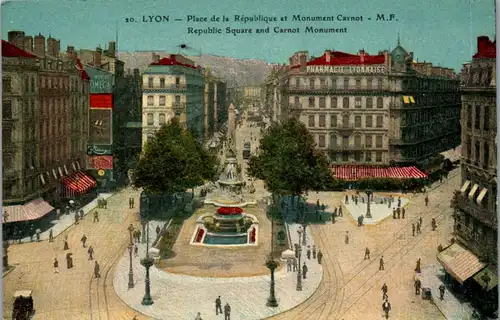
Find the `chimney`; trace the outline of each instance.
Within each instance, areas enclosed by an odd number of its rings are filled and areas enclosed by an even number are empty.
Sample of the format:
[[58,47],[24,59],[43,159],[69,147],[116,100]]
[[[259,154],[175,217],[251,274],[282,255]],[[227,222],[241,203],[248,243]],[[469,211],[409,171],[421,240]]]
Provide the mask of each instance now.
[[33,51],[33,37],[31,36],[25,36],[23,40],[23,47],[24,49],[29,51]]
[[56,40],[55,45],[54,52],[54,56],[59,57],[61,47],[60,49],[60,40]]
[[8,34],[8,42],[20,48],[23,48],[24,42],[25,33],[22,31],[9,31]]
[[152,63],[158,63],[159,61],[159,55],[157,55],[154,51],[152,54]]
[[326,50],[325,53],[325,58],[327,63],[330,63],[331,59],[331,52],[330,50]]
[[45,37],[40,34],[34,37],[34,52],[35,52],[41,55],[45,55],[46,51],[45,46]]
[[49,36],[49,37],[47,40],[47,53],[52,56],[57,57],[59,53],[59,45],[57,40]]
[[96,47],[96,50],[94,52],[94,58],[93,62],[95,67],[100,67],[101,65],[101,61],[102,49],[100,47]]
[[110,41],[109,44],[109,46],[107,54],[109,57],[113,57],[113,59],[116,55],[116,42],[112,41]]

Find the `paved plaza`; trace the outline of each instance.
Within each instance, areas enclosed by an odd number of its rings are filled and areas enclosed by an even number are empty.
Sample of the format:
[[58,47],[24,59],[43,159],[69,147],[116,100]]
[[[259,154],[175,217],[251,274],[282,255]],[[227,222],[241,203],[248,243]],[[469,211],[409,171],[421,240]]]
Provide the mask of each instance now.
[[[366,217],[368,203],[366,202],[367,196],[362,194],[359,195],[359,200],[357,204],[349,197],[349,201],[347,204],[343,200],[343,205],[349,215],[350,215],[356,222],[359,216],[363,215],[363,225],[374,225],[393,215],[393,210],[398,209],[398,197],[401,201],[400,207],[405,209],[409,202],[407,198],[398,194],[393,195],[394,201],[389,204],[389,202],[385,203],[381,203],[382,199],[388,199],[390,195],[383,193],[374,193],[372,197],[372,201],[370,204],[370,210],[372,218]],[[354,193],[349,194],[354,196]],[[365,202],[361,201],[362,198]]]

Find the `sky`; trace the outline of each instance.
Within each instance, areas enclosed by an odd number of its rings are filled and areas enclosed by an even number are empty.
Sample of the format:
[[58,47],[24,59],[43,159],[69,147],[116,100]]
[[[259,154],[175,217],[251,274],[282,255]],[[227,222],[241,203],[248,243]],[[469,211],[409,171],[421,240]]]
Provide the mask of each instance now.
[[[2,38],[6,39],[9,30],[21,30],[30,35],[44,34],[61,40],[61,50],[72,44],[77,49],[92,49],[99,45],[103,47],[118,36],[118,51],[156,51],[177,53],[179,44],[185,44],[194,49],[185,51],[185,55],[208,54],[232,57],[239,59],[257,59],[275,63],[287,63],[289,57],[296,51],[307,50],[311,56],[319,56],[327,49],[355,53],[362,49],[373,55],[381,50],[395,48],[399,33],[401,45],[419,61],[427,61],[437,65],[454,68],[458,73],[463,63],[471,59],[471,55],[476,52],[476,39],[478,35],[495,36],[494,0],[327,0],[211,0],[163,0],[70,0],[19,1],[13,0],[2,3]],[[362,17],[364,21],[292,22],[293,15],[310,16],[333,16],[337,20],[339,14],[348,17]],[[251,17],[260,15],[279,20],[275,22],[255,22],[243,23],[234,21],[234,15]],[[345,33],[304,33],[306,26],[317,28],[347,28]],[[223,29],[221,34],[188,34],[188,28],[205,29],[210,27]],[[252,34],[226,34],[226,27],[237,29],[252,29]],[[294,34],[274,33],[274,27],[294,29],[298,27],[300,31]],[[168,16],[169,22],[142,22],[155,15]],[[187,15],[207,18],[209,22],[187,22]],[[395,14],[392,21],[376,21],[377,14],[382,14],[388,20],[390,14]],[[213,15],[220,18],[224,15],[231,21],[210,22]],[[270,33],[256,34],[254,29],[270,27]],[[280,21],[285,15],[288,21]]]

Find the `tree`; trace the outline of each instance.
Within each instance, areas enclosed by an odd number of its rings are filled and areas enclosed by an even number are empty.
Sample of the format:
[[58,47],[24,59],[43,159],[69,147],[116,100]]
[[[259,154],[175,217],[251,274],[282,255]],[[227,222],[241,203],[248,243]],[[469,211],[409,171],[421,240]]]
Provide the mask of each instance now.
[[275,195],[283,196],[286,195],[301,196],[306,190],[324,190],[328,185],[332,185],[334,181],[326,156],[321,152],[316,150],[314,140],[303,123],[300,122],[295,119],[291,119],[282,124],[273,124],[264,135],[260,142],[259,155],[252,157],[249,163],[248,174],[253,177],[264,180],[269,191]]
[[145,192],[153,194],[170,194],[184,192],[189,189],[202,184],[213,177],[215,173],[217,161],[214,155],[208,153],[191,133],[180,125],[175,118],[170,123],[163,126],[158,130],[152,140],[146,143],[143,154],[142,154],[135,171],[135,186],[139,188],[143,188]]

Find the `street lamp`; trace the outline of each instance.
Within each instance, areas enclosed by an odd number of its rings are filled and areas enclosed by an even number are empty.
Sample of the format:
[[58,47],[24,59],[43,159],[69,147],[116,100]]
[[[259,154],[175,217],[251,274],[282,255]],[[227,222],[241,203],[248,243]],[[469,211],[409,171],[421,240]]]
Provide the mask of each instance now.
[[146,225],[147,223],[145,219],[143,219],[141,220],[142,230],[142,236],[141,243],[146,243]]
[[144,296],[142,300],[142,305],[151,305],[154,303],[151,296],[150,291],[150,275],[149,270],[150,268],[153,264],[153,260],[149,255],[149,221],[147,221],[147,226],[146,247],[146,254],[145,258],[141,260],[141,264],[145,267],[146,271],[145,286],[145,292]]
[[271,307],[277,307],[278,305],[275,294],[275,287],[274,272],[277,267],[278,267],[278,263],[273,258],[272,254],[270,254],[266,263],[267,268],[271,271],[271,272],[270,295],[267,301],[266,306]]
[[299,237],[299,241],[298,242],[300,247],[301,239],[302,239],[301,236],[303,232],[303,228],[302,225],[299,225],[297,229],[297,232]]
[[302,291],[302,286],[301,267],[301,257],[302,249],[300,245],[298,247],[297,245],[298,257],[298,265],[297,280],[296,291]]
[[367,195],[367,207],[366,218],[372,218],[371,211],[370,203],[371,201],[371,196],[373,193],[372,191],[368,189],[369,190],[365,190],[365,192]]
[[128,247],[129,249],[130,265],[129,270],[129,274],[128,287],[129,289],[134,288],[134,279],[132,265],[132,259],[133,245],[131,242]]
[[307,223],[304,219],[303,223],[302,221],[303,233],[302,245],[307,245],[306,238],[306,231]]
[[133,234],[134,228],[132,224],[131,223],[127,229],[129,231],[130,239],[130,244],[133,244]]

